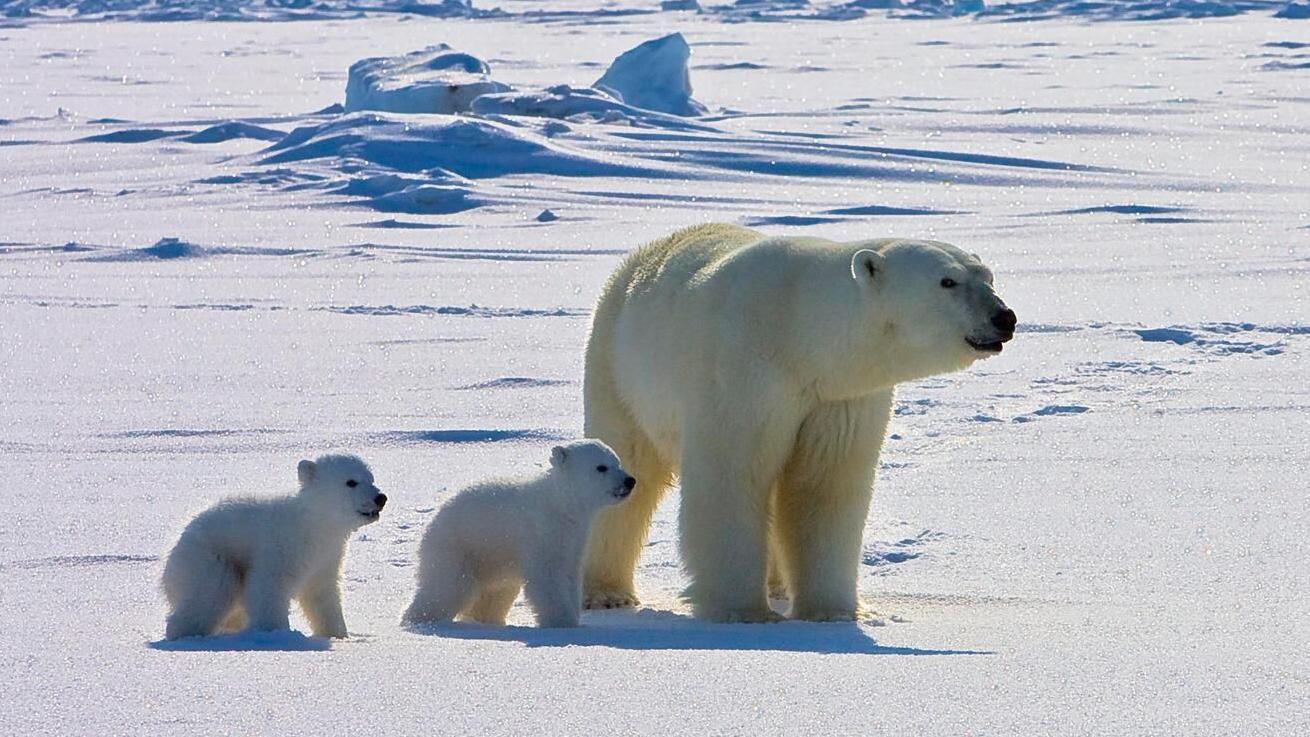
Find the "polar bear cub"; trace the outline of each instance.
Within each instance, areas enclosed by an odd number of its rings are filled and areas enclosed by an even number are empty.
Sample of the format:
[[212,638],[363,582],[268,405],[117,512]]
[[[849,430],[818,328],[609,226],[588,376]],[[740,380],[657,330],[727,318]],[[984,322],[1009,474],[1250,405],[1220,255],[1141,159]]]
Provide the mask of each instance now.
[[504,624],[506,615],[522,587],[541,627],[578,627],[582,601],[581,560],[595,513],[628,498],[638,482],[621,468],[617,455],[600,441],[584,440],[553,448],[549,470],[534,479],[489,481],[464,490],[438,512],[420,544],[417,592],[403,619],[406,624],[447,623],[458,616],[487,624]]
[[167,639],[208,635],[220,630],[288,630],[290,599],[298,599],[315,636],[346,637],[347,631],[342,611],[339,578],[348,535],[355,529],[378,520],[387,497],[378,490],[369,467],[356,456],[326,454],[315,461],[303,460],[298,465],[300,488],[297,494],[268,498],[238,497],[226,499],[198,515],[185,528],[167,560],[161,583],[170,606],[165,629]]

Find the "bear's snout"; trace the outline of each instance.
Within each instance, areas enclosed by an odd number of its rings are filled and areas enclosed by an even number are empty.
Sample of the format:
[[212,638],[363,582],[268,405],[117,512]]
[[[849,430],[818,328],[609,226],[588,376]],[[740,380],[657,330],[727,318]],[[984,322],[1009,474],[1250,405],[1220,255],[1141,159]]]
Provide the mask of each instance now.
[[624,488],[630,491],[634,489],[636,485],[636,479],[628,475],[625,479],[623,484]]
[[380,510],[384,507],[387,500],[386,494],[378,493],[374,498],[374,502],[377,508]]
[[1008,336],[1012,336],[1017,325],[1017,316],[1013,310],[1006,308],[994,314],[991,319],[991,324],[1004,334]]

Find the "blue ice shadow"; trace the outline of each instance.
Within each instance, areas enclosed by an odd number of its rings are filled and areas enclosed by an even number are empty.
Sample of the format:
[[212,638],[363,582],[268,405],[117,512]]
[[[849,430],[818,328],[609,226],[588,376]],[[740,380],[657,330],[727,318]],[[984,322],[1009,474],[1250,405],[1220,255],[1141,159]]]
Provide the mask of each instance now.
[[880,645],[857,623],[821,623],[790,621],[774,624],[715,624],[702,622],[674,612],[643,609],[633,612],[586,612],[580,628],[541,628],[517,626],[498,627],[462,622],[440,625],[410,626],[408,630],[416,634],[467,640],[519,642],[529,647],[607,647],[632,650],[669,650],[801,652],[823,654],[898,655],[991,655],[992,651],[918,648]]
[[163,651],[198,652],[285,651],[326,651],[331,649],[331,640],[327,638],[310,637],[294,630],[278,631],[247,631],[203,637],[189,637],[172,640],[158,640],[147,644],[151,649]]

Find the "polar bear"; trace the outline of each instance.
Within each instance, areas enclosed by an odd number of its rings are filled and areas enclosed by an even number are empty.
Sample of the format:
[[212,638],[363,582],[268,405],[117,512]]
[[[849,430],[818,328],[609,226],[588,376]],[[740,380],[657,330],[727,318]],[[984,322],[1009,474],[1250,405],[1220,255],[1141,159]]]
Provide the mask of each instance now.
[[691,582],[686,595],[698,617],[718,621],[771,621],[777,619],[765,592],[770,556],[791,599],[790,617],[811,620],[850,620],[857,616],[857,573],[874,472],[891,411],[895,384],[960,369],[997,352],[1013,337],[1017,317],[994,292],[992,272],[975,256],[943,242],[897,239],[838,242],[809,237],[773,237],[726,223],[689,228],[633,251],[605,285],[595,312],[585,356],[585,433],[607,442],[642,483],[630,502],[598,516],[589,544],[583,577],[587,607],[634,606],[633,572],[653,512],[675,472],[681,478],[680,549]]
[[624,471],[616,454],[601,442],[581,441],[553,448],[549,471],[535,478],[523,480],[494,480],[466,489],[444,506],[430,524],[420,545],[417,592],[403,619],[406,624],[445,623],[459,616],[486,624],[502,624],[522,586],[541,627],[578,627],[581,607],[581,561],[593,517],[603,508],[622,502],[632,493],[638,482]]
[[166,639],[208,635],[220,630],[254,629],[259,630],[288,630],[290,599],[297,598],[315,636],[347,637],[338,582],[347,539],[356,528],[377,521],[388,498],[378,490],[369,466],[353,455],[325,455],[315,461],[303,460],[298,464],[300,491],[293,495],[269,498],[234,497],[222,501],[197,516],[187,525],[167,559],[161,583],[171,609],[166,622]]

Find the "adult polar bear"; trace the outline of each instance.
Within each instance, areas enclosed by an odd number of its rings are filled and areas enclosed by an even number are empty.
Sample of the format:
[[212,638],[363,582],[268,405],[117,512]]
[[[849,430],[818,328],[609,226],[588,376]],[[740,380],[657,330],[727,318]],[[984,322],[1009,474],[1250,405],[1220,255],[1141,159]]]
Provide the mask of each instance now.
[[599,299],[587,348],[584,389],[586,435],[608,443],[639,482],[629,503],[600,513],[590,537],[585,570],[585,601],[592,608],[636,605],[633,574],[652,513],[675,472],[681,478],[681,557],[692,580],[687,594],[697,617],[718,621],[776,620],[765,589],[770,553],[791,598],[790,617],[813,620],[851,620],[857,613],[857,573],[874,472],[891,411],[893,387],[900,382],[962,369],[981,357],[996,353],[1014,335],[1015,315],[993,291],[992,274],[976,257],[943,242],[889,239],[842,243],[807,237],[770,237],[735,225],[709,224],[683,230],[632,252],[611,277]]

